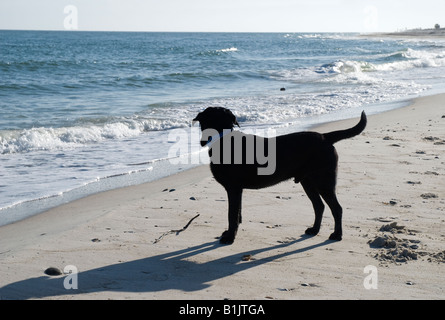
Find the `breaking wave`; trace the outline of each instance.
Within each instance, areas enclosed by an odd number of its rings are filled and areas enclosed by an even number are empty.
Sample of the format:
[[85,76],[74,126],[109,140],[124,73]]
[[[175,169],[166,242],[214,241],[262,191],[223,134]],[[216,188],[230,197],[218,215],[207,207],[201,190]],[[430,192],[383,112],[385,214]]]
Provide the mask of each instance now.
[[373,57],[369,57],[372,62],[366,61],[343,60],[339,60],[331,63],[325,64],[317,68],[315,72],[323,74],[338,74],[362,72],[407,70],[415,68],[428,68],[441,67],[445,66],[445,51],[430,51],[414,50],[409,48],[405,50],[383,55],[377,55]]
[[20,130],[4,130],[0,131],[0,154],[23,153],[37,151],[53,150],[78,147],[87,144],[98,143],[107,140],[117,140],[136,137],[145,132],[164,130],[187,126],[187,120],[181,121],[181,119],[138,119],[139,117],[135,115],[134,119],[128,119],[100,125],[77,126],[57,128],[47,128],[43,127]]

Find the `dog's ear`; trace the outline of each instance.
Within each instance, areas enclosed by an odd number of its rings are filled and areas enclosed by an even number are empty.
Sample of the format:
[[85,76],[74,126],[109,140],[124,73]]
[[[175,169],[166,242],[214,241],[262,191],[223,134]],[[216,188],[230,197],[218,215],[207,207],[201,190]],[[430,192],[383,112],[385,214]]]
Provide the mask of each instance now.
[[192,121],[192,125],[193,125],[197,122],[201,122],[202,112],[198,114]]
[[240,126],[237,121],[236,117],[229,109],[225,109],[225,111],[230,117],[232,124],[232,128],[235,125],[239,127],[240,127]]

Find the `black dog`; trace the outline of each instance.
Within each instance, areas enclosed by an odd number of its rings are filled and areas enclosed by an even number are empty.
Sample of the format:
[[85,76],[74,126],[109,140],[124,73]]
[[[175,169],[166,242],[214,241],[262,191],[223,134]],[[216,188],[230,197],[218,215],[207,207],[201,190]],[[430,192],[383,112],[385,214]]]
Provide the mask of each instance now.
[[202,131],[201,146],[209,146],[210,168],[215,178],[227,191],[229,204],[228,209],[229,228],[221,235],[220,242],[226,244],[233,244],[241,219],[241,202],[243,189],[258,189],[274,185],[282,181],[294,178],[296,183],[300,182],[312,203],[315,213],[315,221],[313,227],[307,229],[305,233],[309,235],[316,235],[319,231],[324,209],[323,198],[332,211],[335,223],[335,228],[329,239],[338,241],[342,239],[342,210],[335,193],[338,156],[333,144],[341,140],[353,137],[361,133],[367,125],[366,113],[362,112],[360,121],[357,125],[349,129],[322,134],[314,132],[299,132],[271,138],[264,138],[254,135],[249,135],[233,130],[234,125],[238,125],[236,118],[230,110],[219,107],[210,107],[199,113],[193,121],[199,121]]

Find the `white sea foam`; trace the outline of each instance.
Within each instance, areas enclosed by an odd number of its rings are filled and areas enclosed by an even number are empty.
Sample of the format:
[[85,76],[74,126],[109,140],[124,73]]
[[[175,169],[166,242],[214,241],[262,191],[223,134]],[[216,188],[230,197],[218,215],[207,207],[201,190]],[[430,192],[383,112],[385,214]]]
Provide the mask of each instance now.
[[321,74],[327,74],[331,73],[335,74],[354,73],[361,72],[409,70],[415,68],[432,68],[445,66],[445,50],[435,51],[414,50],[408,48],[408,49],[388,54],[379,54],[369,57],[376,62],[347,60],[339,60],[322,65],[314,71]]
[[428,68],[441,67],[445,66],[445,51],[428,51],[408,49],[405,51],[399,52],[392,56],[398,55],[404,58],[403,60],[399,61],[394,61],[386,63],[381,64],[377,64],[374,66],[375,70],[384,71],[408,70],[415,68]]
[[122,139],[136,137],[145,132],[152,131],[167,130],[173,128],[187,126],[190,121],[189,119],[174,118],[168,119],[147,118],[143,119],[139,116],[135,116],[132,118],[123,119],[120,121],[115,121],[101,125],[91,125],[70,127],[54,128],[36,128],[21,130],[5,130],[0,132],[0,154],[6,154],[19,153],[43,150],[52,150],[72,148],[88,144],[98,143],[107,140],[120,140]]
[[304,34],[287,34],[283,36],[286,38],[290,38],[294,37],[298,39],[315,39],[313,40],[319,39],[323,40],[334,39],[353,39],[357,37],[357,34],[347,33],[308,33]]
[[238,51],[238,48],[234,47],[229,47],[231,48],[227,48],[219,50],[217,51],[221,52],[234,52]]

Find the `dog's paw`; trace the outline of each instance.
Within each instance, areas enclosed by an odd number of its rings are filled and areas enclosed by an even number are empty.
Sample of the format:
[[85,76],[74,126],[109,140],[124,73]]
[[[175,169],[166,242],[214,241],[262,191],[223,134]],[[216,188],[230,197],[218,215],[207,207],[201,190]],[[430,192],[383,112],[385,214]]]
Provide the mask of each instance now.
[[234,242],[235,236],[227,231],[224,231],[220,238],[220,243],[223,244],[232,244]]
[[319,230],[319,229],[312,227],[307,229],[306,228],[305,234],[308,235],[314,236],[318,234]]
[[340,241],[342,240],[342,234],[339,234],[334,232],[334,233],[331,234],[329,238],[329,240]]

